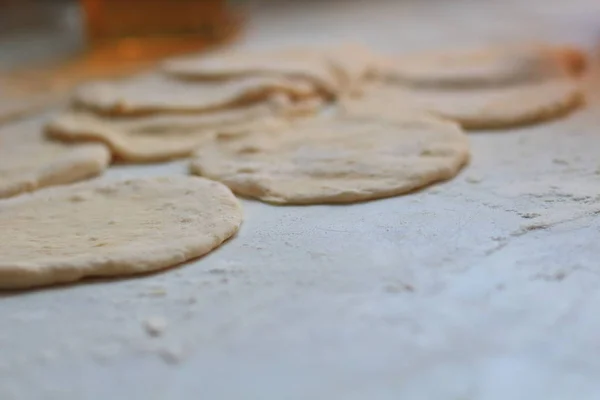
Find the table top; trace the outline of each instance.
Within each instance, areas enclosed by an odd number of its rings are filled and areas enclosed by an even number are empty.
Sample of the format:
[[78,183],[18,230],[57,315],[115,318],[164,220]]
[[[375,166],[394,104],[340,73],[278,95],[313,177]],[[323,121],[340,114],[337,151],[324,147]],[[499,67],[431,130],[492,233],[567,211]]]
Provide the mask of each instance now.
[[[472,162],[456,179],[407,196],[346,206],[276,207],[244,199],[245,221],[238,236],[208,256],[175,269],[139,278],[97,281],[21,293],[0,293],[0,399],[261,399],[430,399],[467,400],[600,399],[599,319],[600,293],[600,157],[600,110],[598,100],[600,78],[594,65],[586,81],[590,99],[586,108],[562,120],[523,129],[471,133]],[[600,3],[593,1],[474,1],[376,1],[299,2],[258,10],[241,47],[254,47],[361,40],[381,51],[396,53],[530,39],[579,44],[592,52],[600,40]],[[148,166],[111,167],[105,178],[187,173],[185,161]],[[143,326],[156,318],[165,324],[161,335],[149,336]]]

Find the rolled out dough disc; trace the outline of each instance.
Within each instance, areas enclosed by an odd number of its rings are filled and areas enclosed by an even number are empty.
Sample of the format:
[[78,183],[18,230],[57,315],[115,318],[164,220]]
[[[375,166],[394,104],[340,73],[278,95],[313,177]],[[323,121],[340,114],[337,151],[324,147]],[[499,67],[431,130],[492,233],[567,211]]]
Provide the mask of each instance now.
[[0,128],[0,198],[5,198],[49,186],[71,183],[98,175],[106,169],[110,161],[110,152],[105,145],[97,143],[91,143],[71,145],[52,141],[44,137],[42,130],[44,117],[40,117],[11,123]]
[[288,76],[306,79],[313,82],[328,94],[335,94],[338,90],[339,83],[334,72],[319,53],[305,49],[287,49],[278,51],[252,52],[225,52],[211,56],[188,57],[184,59],[170,60],[164,64],[163,69],[167,74],[189,79],[218,80],[254,76]]
[[327,48],[297,48],[257,52],[227,52],[208,57],[204,56],[167,61],[163,67],[164,71],[174,76],[196,79],[220,79],[244,76],[281,76],[298,77],[312,81],[328,94],[337,95],[355,89],[368,74],[378,58],[367,48],[358,44],[344,44]]
[[531,82],[547,79],[579,76],[585,68],[586,61],[585,56],[580,50],[572,47],[553,47],[541,45],[527,45],[525,46],[499,47],[491,48],[409,55],[390,58],[381,68],[380,73],[383,78],[407,85],[439,87],[476,87]]
[[401,120],[387,120],[382,118],[323,117],[296,122],[284,131],[258,132],[242,136],[222,136],[198,150],[190,167],[193,173],[221,181],[238,194],[272,203],[285,204],[348,203],[403,194],[435,182],[453,177],[469,159],[469,148],[466,135],[453,123],[427,117]]
[[23,288],[76,281],[89,276],[116,276],[143,273],[171,267],[208,253],[237,232],[242,220],[242,212],[238,202],[229,189],[219,183],[200,178],[186,177],[136,179],[111,182],[91,182],[48,189],[0,203],[0,288]]
[[145,74],[132,79],[116,82],[96,82],[87,84],[79,88],[74,94],[73,102],[83,108],[106,114],[148,114],[160,112],[181,113],[211,111],[262,100],[275,93],[284,93],[294,97],[303,97],[312,96],[315,92],[315,87],[308,82],[297,79],[276,76],[244,77],[225,81],[199,82],[184,81],[156,74]]
[[363,97],[344,99],[341,108],[350,115],[390,115],[419,110],[459,123],[464,129],[497,129],[538,123],[559,117],[579,107],[584,101],[584,96],[577,83],[567,79],[546,81],[502,87],[492,87],[477,89],[431,89],[403,88],[378,85],[371,87]]

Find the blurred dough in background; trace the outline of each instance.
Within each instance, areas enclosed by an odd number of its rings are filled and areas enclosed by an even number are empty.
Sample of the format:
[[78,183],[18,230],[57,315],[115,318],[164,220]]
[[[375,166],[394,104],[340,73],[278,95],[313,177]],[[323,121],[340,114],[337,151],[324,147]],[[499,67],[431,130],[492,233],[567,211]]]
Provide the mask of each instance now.
[[70,183],[86,179],[100,174],[107,168],[111,158],[109,150],[104,144],[96,143],[68,144],[50,140],[45,137],[43,131],[43,118],[37,118],[13,123],[0,127],[0,198],[13,196],[45,187]]

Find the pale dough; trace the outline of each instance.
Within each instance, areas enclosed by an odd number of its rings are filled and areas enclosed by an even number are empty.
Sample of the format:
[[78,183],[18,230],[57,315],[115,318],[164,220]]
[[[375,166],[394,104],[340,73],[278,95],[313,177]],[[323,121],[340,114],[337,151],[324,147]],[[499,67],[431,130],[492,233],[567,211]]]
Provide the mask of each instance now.
[[302,78],[312,81],[328,94],[338,95],[348,91],[355,90],[371,71],[375,64],[376,56],[367,48],[358,44],[346,44],[328,48],[296,48],[281,50],[258,52],[231,52],[222,53],[211,56],[189,57],[183,59],[167,61],[162,69],[169,74],[181,77],[200,79],[220,79],[244,76],[286,76]]
[[382,61],[381,57],[372,52],[369,48],[358,44],[345,44],[323,51],[325,55],[338,75],[338,80],[340,83],[340,96],[360,94],[367,79],[375,74],[379,67]]
[[114,276],[144,273],[174,266],[207,253],[236,233],[242,221],[242,211],[238,202],[229,189],[219,183],[200,178],[187,177],[137,179],[111,182],[91,182],[48,189],[0,203],[0,288],[23,288],[76,281],[89,276]]
[[189,57],[182,59],[168,61],[163,66],[163,70],[168,74],[189,79],[214,80],[222,81],[228,79],[243,77],[288,76],[305,79],[314,83],[327,94],[336,94],[339,89],[339,82],[335,73],[319,54],[312,50],[304,49],[288,49],[279,51],[257,52],[224,52],[211,56]]
[[128,80],[116,82],[96,82],[84,85],[74,93],[73,102],[80,107],[107,114],[148,114],[160,112],[183,113],[209,111],[240,105],[262,100],[270,96],[274,93],[284,93],[294,97],[305,97],[314,95],[316,89],[309,83],[301,80],[284,77],[269,76],[257,77],[243,77],[223,82],[218,81],[204,82],[190,82],[156,74],[146,74]]
[[428,117],[396,120],[378,118],[323,117],[294,122],[288,129],[282,131],[260,132],[242,136],[219,136],[218,140],[200,148],[190,166],[193,173],[221,181],[230,187],[235,193],[272,203],[285,204],[347,203],[386,197],[403,194],[435,182],[453,177],[469,159],[469,149],[467,137],[456,124]]
[[348,115],[392,115],[396,113],[404,114],[410,110],[414,112],[428,112],[439,117],[455,121],[466,129],[498,129],[543,122],[563,115],[579,107],[584,102],[584,96],[576,81],[563,79],[501,87],[493,87],[477,89],[447,89],[403,88],[378,84],[371,87],[363,97],[343,99],[341,107]]
[[109,146],[115,158],[129,162],[153,162],[185,157],[189,155],[200,146],[213,138],[216,132],[241,133],[250,129],[266,128],[279,124],[280,117],[292,117],[316,112],[322,104],[319,98],[310,98],[294,102],[278,97],[269,101],[241,107],[200,114],[170,115],[163,114],[126,118],[111,118],[84,111],[68,111],[58,115],[47,124],[46,131],[50,137],[65,141],[96,141],[104,143]]
[[16,122],[2,127],[0,131],[0,198],[4,198],[35,190],[44,187],[70,183],[95,176],[103,172],[107,167],[110,161],[110,153],[107,147],[101,144],[82,144],[72,145],[51,141],[45,138],[42,131],[43,121],[42,116],[28,120]]
[[550,78],[578,76],[582,73],[585,67],[585,55],[577,49],[569,47],[552,47],[540,45],[518,46],[444,52],[399,56],[391,58],[380,67],[380,75],[385,79],[407,85],[441,87],[477,87],[493,85],[502,85],[543,80]]

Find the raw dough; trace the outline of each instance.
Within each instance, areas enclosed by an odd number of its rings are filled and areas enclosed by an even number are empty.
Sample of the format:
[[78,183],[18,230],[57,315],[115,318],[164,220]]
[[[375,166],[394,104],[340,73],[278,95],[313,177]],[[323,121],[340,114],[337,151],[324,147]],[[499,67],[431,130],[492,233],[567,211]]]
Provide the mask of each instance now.
[[286,131],[257,132],[242,136],[222,136],[198,150],[191,164],[191,172],[221,181],[238,194],[259,199],[267,202],[285,204],[347,203],[399,195],[441,180],[452,178],[469,159],[468,139],[456,124],[427,117],[401,120],[388,120],[380,118],[323,117],[294,122]]
[[279,117],[303,115],[316,111],[321,104],[320,99],[308,99],[293,103],[279,97],[270,101],[242,107],[201,114],[171,115],[156,115],[126,118],[113,118],[100,116],[86,111],[69,111],[59,115],[46,125],[46,133],[53,138],[66,141],[97,141],[107,144],[116,158],[130,162],[146,162],[161,161],[188,156],[200,146],[213,138],[216,132],[240,133],[254,128],[276,126],[283,121]]
[[390,87],[379,85],[372,86],[364,97],[345,99],[342,103],[342,109],[350,115],[389,115],[397,112],[406,113],[410,110],[422,110],[438,116],[458,122],[464,129],[497,129],[543,122],[563,115],[575,109],[584,102],[583,94],[575,81],[560,79],[512,86],[462,90],[456,89],[425,89]]
[[338,95],[356,88],[367,76],[376,62],[376,56],[366,47],[356,44],[346,44],[328,48],[296,48],[276,51],[254,52],[230,52],[218,54],[211,57],[201,56],[169,61],[164,64],[163,69],[168,73],[180,77],[199,79],[220,79],[243,76],[285,76],[302,78],[312,81],[328,94]]
[[366,47],[358,44],[345,44],[323,52],[338,75],[341,90],[339,94],[341,96],[348,94],[353,95],[361,93],[366,79],[375,74],[382,61],[381,58]]
[[340,84],[337,79],[337,75],[320,54],[312,50],[304,49],[289,49],[287,50],[260,52],[227,52],[216,54],[212,56],[188,57],[183,59],[171,60],[163,64],[163,70],[168,74],[188,79],[217,80],[245,77],[280,77],[285,76],[294,77],[311,81],[326,93],[331,95],[338,92]]
[[535,46],[520,46],[433,53],[419,55],[394,57],[381,67],[380,73],[384,78],[408,85],[440,87],[456,87],[502,85],[543,80],[549,78],[576,76],[580,75],[585,67],[585,57],[581,51],[571,47],[552,47],[537,45]]
[[98,181],[49,189],[0,203],[0,288],[23,288],[76,281],[89,276],[113,276],[143,273],[171,267],[208,253],[237,232],[242,220],[242,211],[237,200],[225,186],[205,179],[189,177],[168,177],[106,182]]
[[184,81],[155,74],[147,74],[126,81],[114,82],[97,82],[88,84],[81,87],[75,92],[73,100],[76,105],[96,112],[108,114],[147,114],[159,112],[186,113],[192,112],[211,111],[264,99],[275,93],[286,93],[293,97],[304,97],[313,95],[315,91],[314,86],[307,82],[301,80],[275,76],[247,77],[224,81],[198,82]]
[[85,179],[99,174],[106,169],[110,161],[110,153],[106,146],[99,144],[86,144],[70,145],[51,141],[45,138],[42,131],[43,121],[42,116],[33,119],[16,122],[2,127],[0,131],[0,198],[8,197],[35,190],[44,187],[69,183]]

